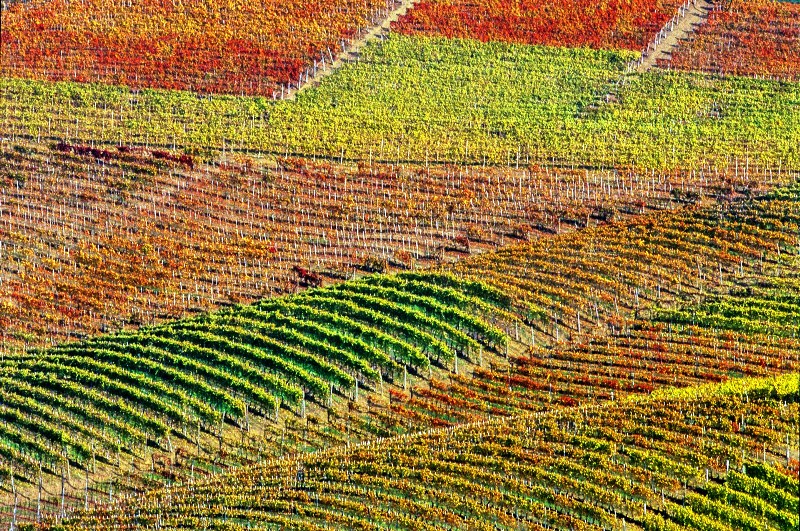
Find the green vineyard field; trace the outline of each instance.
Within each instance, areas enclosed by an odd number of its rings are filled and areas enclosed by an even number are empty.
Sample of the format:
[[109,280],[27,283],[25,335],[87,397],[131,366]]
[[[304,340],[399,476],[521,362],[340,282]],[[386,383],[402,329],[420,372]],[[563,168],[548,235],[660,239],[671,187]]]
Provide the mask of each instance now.
[[[685,526],[709,529],[790,529],[798,526],[798,482],[783,465],[791,444],[797,445],[798,377],[788,376],[773,380],[743,379],[732,385],[708,386],[672,397],[668,391],[660,396],[469,425],[368,443],[354,447],[268,463],[208,482],[161,491],[67,520],[57,529],[125,529],[132,524],[170,529],[187,526],[247,529],[252,525],[301,529],[323,529],[329,525],[377,529],[393,526],[418,529],[462,528],[601,529],[629,526],[649,530],[681,529]],[[650,421],[656,417],[663,425],[656,427]]]
[[656,71],[643,74],[625,74],[626,63],[636,57],[633,53],[552,48],[392,35],[387,41],[366,47],[357,63],[349,64],[293,100],[276,102],[262,97],[198,96],[188,92],[147,90],[132,93],[125,87],[70,83],[52,83],[4,78],[0,86],[0,104],[8,132],[25,137],[62,139],[72,143],[93,142],[183,148],[189,151],[228,150],[374,161],[449,162],[513,165],[554,162],[590,167],[703,168],[729,169],[738,165],[773,168],[798,166],[800,130],[797,120],[798,84],[736,77],[720,78],[703,74]]

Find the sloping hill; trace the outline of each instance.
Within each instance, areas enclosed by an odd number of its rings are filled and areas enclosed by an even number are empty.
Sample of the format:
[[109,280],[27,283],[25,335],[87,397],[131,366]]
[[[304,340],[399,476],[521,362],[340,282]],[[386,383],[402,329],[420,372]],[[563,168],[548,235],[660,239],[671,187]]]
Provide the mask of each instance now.
[[209,152],[218,157],[234,152],[401,164],[458,163],[508,166],[533,165],[646,170],[660,172],[667,170],[723,171],[738,177],[743,170],[758,175],[800,168],[800,123],[797,100],[799,84],[760,79],[716,76],[702,73],[656,70],[639,74],[627,72],[627,66],[638,54],[626,51],[573,49],[392,34],[384,42],[373,41],[365,47],[358,62],[349,63],[290,101],[231,95],[204,97],[188,91],[150,90],[135,93],[122,86],[0,78],[0,105],[6,137],[111,146],[119,144]]
[[598,224],[636,214],[679,208],[687,202],[706,201],[733,192],[760,193],[793,175],[699,174],[686,171],[654,173],[635,168],[594,170],[576,168],[358,164],[285,158],[270,161],[236,154],[221,164],[173,150],[29,142],[0,143],[0,353],[69,341],[104,332],[172,320],[234,303],[251,302],[297,289],[296,265],[334,281],[368,270],[427,268],[516,241]]
[[[796,189],[762,198],[638,219],[563,235],[472,258],[451,266],[452,271],[379,275],[132,332],[118,333],[2,359],[2,464],[6,488],[14,497],[19,514],[31,515],[100,502],[132,490],[184,480],[287,453],[299,453],[454,424],[619,399],[627,395],[746,376],[763,376],[796,372],[800,366],[796,298],[798,294],[797,240],[800,205]],[[756,299],[780,312],[782,327],[764,329],[774,316],[745,310]],[[774,302],[776,285],[783,295]]]
[[701,387],[598,406],[568,409],[411,435],[264,464],[199,484],[162,490],[67,519],[56,529],[205,528],[243,529],[260,528],[305,529],[349,528],[368,529],[679,529],[685,526],[700,529],[793,529],[797,527],[798,377],[794,375],[771,380],[741,380],[735,383]]

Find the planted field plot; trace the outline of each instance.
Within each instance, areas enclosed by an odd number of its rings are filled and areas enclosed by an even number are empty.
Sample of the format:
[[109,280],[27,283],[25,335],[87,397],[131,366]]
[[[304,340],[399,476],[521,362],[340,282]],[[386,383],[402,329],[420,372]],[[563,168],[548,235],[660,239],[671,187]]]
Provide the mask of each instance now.
[[[514,329],[510,335],[528,345],[522,349],[512,349],[508,362],[470,360],[478,366],[449,376],[446,381],[431,382],[397,398],[395,422],[401,426],[448,426],[490,415],[514,415],[560,405],[588,404],[632,393],[647,393],[659,387],[696,385],[703,382],[795,371],[800,363],[800,308],[797,304],[800,287],[796,249],[797,203],[770,201],[725,221],[729,214],[671,215],[640,225],[633,223],[621,231],[616,228],[594,229],[478,257],[456,264],[455,273],[482,279],[536,308],[538,315],[530,328]],[[748,224],[781,224],[791,219],[783,236]],[[787,246],[795,250],[779,259],[767,249]]]
[[[722,195],[757,192],[788,178],[790,174],[689,172],[603,171],[559,168],[341,164],[288,158],[268,160],[232,155],[223,163],[206,163],[202,157],[153,148],[106,147],[61,143],[26,143],[2,144],[0,188],[0,349],[5,352],[82,337],[88,334],[150,324],[190,313],[293,291],[313,282],[348,278],[355,274],[432,265],[545,234],[570,230],[655,210],[670,209]],[[298,274],[297,266],[311,275]]]
[[[633,0],[629,2],[405,0],[240,2],[40,0],[2,2],[0,85],[0,528],[21,529],[276,529],[445,529],[781,530],[798,528],[800,315],[800,83],[796,76],[755,72],[793,68],[794,17],[774,21],[786,8],[760,2],[718,11],[707,30],[681,49],[725,41],[713,67],[653,68],[655,62],[705,19],[707,1]],[[752,32],[767,34],[768,53],[742,62],[738,76],[721,67],[745,52]]]
[[582,49],[575,50],[436,38],[416,38],[392,34],[388,39],[365,48],[358,63],[347,65],[322,83],[319,88],[302,93],[294,103],[276,106],[269,118],[279,136],[271,142],[287,145],[291,151],[349,158],[430,162],[444,161],[483,162],[517,165],[548,158],[550,144],[579,113],[621,76],[633,53]]
[[[532,161],[608,167],[629,166],[652,168],[729,168],[742,160],[761,167],[798,166],[800,127],[797,97],[800,85],[751,80],[713,78],[696,74],[657,72],[631,76],[610,97],[596,97],[613,89],[607,82],[620,74],[626,56],[611,52],[574,51],[545,48],[513,47],[497,44],[478,45],[471,41],[419,40],[393,37],[360,63],[343,69],[316,90],[301,95],[295,104],[275,108],[271,121],[292,134],[281,139],[297,151],[350,158],[374,158],[424,161],[447,160],[514,165]],[[530,64],[521,60],[520,53],[531,54]],[[447,51],[452,52],[451,60],[440,56]],[[509,63],[499,62],[498,57],[509,57]]]
[[[799,213],[798,192],[796,187],[786,196],[736,204],[732,207],[665,214],[631,222],[624,231],[613,225],[569,234],[555,240],[542,239],[526,245],[516,245],[454,264],[451,269],[455,274],[478,278],[502,287],[506,293],[543,309],[552,319],[551,334],[577,332],[592,322],[613,324],[614,316],[635,314],[650,305],[659,305],[680,294],[684,297],[704,297],[712,285],[743,282],[748,265],[758,276],[771,270],[773,276],[791,278],[762,293],[768,299],[762,305],[770,306],[769,297],[778,297],[772,292],[784,289],[790,301],[796,289],[798,259],[797,254]],[[624,320],[616,325],[617,330],[624,327]]]
[[629,3],[613,0],[601,2],[582,0],[570,0],[555,2],[544,2],[540,0],[495,0],[487,2],[477,2],[470,0],[423,0],[391,26],[395,31],[404,34],[476,39],[482,41],[497,41],[554,46],[626,49],[637,52],[645,48],[652,38],[675,13],[681,2],[673,0],[637,0]]
[[[509,338],[494,322],[517,319],[510,299],[489,286],[444,275],[411,277],[386,277],[380,287],[354,282],[224,312],[127,333],[107,335],[83,342],[5,358],[0,364],[2,388],[0,459],[3,488],[10,488],[15,501],[21,492],[24,507],[36,496],[35,514],[59,509],[59,500],[53,494],[61,478],[61,511],[68,491],[71,506],[77,498],[72,477],[84,477],[84,503],[129,488],[176,479],[176,475],[206,474],[210,470],[284,451],[287,429],[309,431],[311,415],[328,414],[328,421],[342,418],[363,392],[381,396],[392,386],[407,385],[408,378],[451,362],[458,351],[501,350]],[[350,436],[331,428],[328,441]],[[48,494],[44,502],[36,488],[37,480]],[[319,417],[310,428],[326,424]],[[280,448],[273,434],[282,432]]]
[[266,95],[270,97],[288,84],[298,84],[300,77],[333,60],[344,44],[383,17],[394,4],[386,0],[340,0],[321,2],[298,0],[275,2],[248,2],[237,0],[210,3],[151,0],[122,3],[116,0],[94,0],[79,2],[55,1],[15,3],[2,12],[3,32],[0,41],[0,72],[6,76],[58,81],[97,82],[126,85],[132,88],[166,88],[208,93]]
[[[3,413],[15,422],[2,428],[6,436],[0,449],[6,477],[14,465],[17,474],[55,473],[68,464],[89,471],[97,460],[108,465],[122,451],[129,456],[140,452],[145,441],[173,451],[170,436],[200,445],[200,430],[221,429],[226,416],[249,430],[248,414],[278,421],[281,407],[305,418],[306,398],[323,407],[331,406],[335,395],[358,391],[358,381],[370,386],[407,377],[406,369],[416,372],[452,360],[457,350],[499,349],[508,341],[505,333],[487,321],[509,313],[511,301],[487,285],[465,281],[458,290],[446,286],[459,283],[452,277],[434,277],[426,281],[408,281],[395,276],[380,290],[355,282],[225,312],[126,333],[107,335],[75,344],[62,345],[46,351],[18,355],[4,360]],[[31,409],[30,394],[48,405],[19,415],[14,409]],[[89,405],[78,422],[67,419],[80,410],[79,404]]]
[[684,70],[698,70],[721,74],[752,76],[796,81],[800,80],[800,4],[769,0],[756,0],[717,5],[717,10],[710,13],[708,21],[693,34],[690,40],[682,44],[669,60],[663,62],[661,66]]
[[247,529],[254,525],[303,529],[350,528],[599,529],[789,529],[797,527],[798,378],[790,376],[772,380],[745,379],[732,385],[710,386],[639,400],[525,416],[396,438],[292,459],[274,461],[199,484],[158,491],[67,519],[62,529],[127,529],[134,524],[169,529],[217,525],[230,529]]
[[[212,471],[277,455],[307,451],[458,423],[646,394],[658,388],[693,385],[749,375],[763,376],[796,372],[800,366],[797,331],[786,327],[780,336],[762,331],[768,319],[748,315],[749,327],[726,330],[721,325],[683,324],[681,314],[713,314],[712,305],[743,306],[751,299],[766,300],[778,288],[788,300],[798,297],[797,258],[798,201],[795,191],[771,199],[689,214],[676,213],[563,235],[505,252],[471,258],[456,267],[457,274],[415,273],[375,276],[184,320],[9,357],[2,362],[4,433],[1,447],[5,477],[16,476],[17,504],[20,519],[61,509],[58,495],[38,503],[37,482],[42,481],[51,495],[61,489],[72,505],[96,503],[134,488],[202,476]],[[798,321],[800,309],[788,303],[783,309],[786,322]],[[512,254],[522,270],[508,263]],[[758,288],[741,295],[748,285]]]
[[534,163],[616,168],[737,170],[737,166],[779,169],[800,167],[799,84],[662,71],[627,76],[618,84],[632,52],[565,49],[393,35],[384,42],[367,45],[359,62],[347,64],[316,87],[299,94],[296,100],[273,102],[264,98],[200,97],[186,92],[146,91],[135,93],[119,87],[2,79],[0,104],[6,136],[80,143],[132,144],[228,153],[245,150],[274,154],[390,162],[496,164],[516,167]]
[[[431,426],[455,426],[460,423],[477,421],[488,415],[510,416],[561,406],[590,405],[600,400],[614,400],[632,394],[646,394],[663,387],[681,387],[745,377],[754,377],[796,371],[800,364],[800,308],[790,303],[781,303],[782,310],[765,309],[769,294],[756,289],[757,296],[744,296],[744,283],[737,283],[731,292],[712,302],[669,309],[654,308],[654,317],[629,319],[623,328],[560,343],[555,348],[539,345],[509,357],[508,365],[495,362],[474,368],[472,374],[450,375],[449,379],[432,381],[428,387],[421,386],[398,398],[393,407],[395,425],[406,427],[423,424]],[[770,291],[780,289],[785,299],[796,301],[800,291],[799,278],[760,277]],[[776,313],[785,323],[775,331],[772,324]],[[754,312],[751,306],[753,300],[762,301],[762,307]],[[540,332],[543,345],[553,339]]]

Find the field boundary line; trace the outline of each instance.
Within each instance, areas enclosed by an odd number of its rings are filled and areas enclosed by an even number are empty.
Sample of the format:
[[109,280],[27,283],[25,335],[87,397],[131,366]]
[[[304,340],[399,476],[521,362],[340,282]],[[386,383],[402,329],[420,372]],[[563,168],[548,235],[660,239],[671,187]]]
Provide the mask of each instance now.
[[639,73],[648,71],[657,66],[659,60],[669,58],[682,41],[686,39],[706,22],[710,12],[715,9],[712,0],[688,0],[678,8],[677,13],[666,23],[642,52],[641,58],[630,65],[630,69]]
[[343,51],[332,59],[331,63],[315,63],[313,67],[307,70],[306,78],[296,87],[287,91],[281,99],[292,100],[300,93],[311,87],[319,86],[322,80],[335,72],[345,64],[357,61],[363,48],[375,39],[384,38],[388,35],[392,24],[405,14],[417,3],[422,0],[401,0],[393,10],[389,11],[386,17],[379,23],[371,27],[361,36],[342,46]]
[[602,105],[618,101],[621,88],[629,83],[631,75],[645,73],[657,67],[659,60],[669,58],[682,41],[687,39],[699,27],[705,23],[710,12],[714,10],[714,0],[685,0],[683,4],[679,6],[674,16],[657,32],[653,38],[641,52],[640,57],[629,62],[624,69],[624,74],[614,82],[608,92],[599,96],[597,100],[588,108],[593,111]]

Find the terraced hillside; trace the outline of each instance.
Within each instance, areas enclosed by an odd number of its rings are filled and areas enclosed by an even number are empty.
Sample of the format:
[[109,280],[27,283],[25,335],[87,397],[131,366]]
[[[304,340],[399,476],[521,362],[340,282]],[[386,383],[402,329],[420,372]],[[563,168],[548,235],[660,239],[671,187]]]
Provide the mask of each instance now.
[[[295,290],[300,279],[294,267],[337,281],[361,272],[428,266],[550,232],[723,195],[753,192],[792,181],[798,170],[798,83],[658,70],[639,75],[629,69],[640,47],[677,7],[668,2],[609,3],[601,7],[574,1],[546,10],[535,2],[420,2],[386,35],[367,44],[360,56],[289,102],[240,76],[272,76],[247,66],[254,57],[268,68],[275,48],[309,66],[314,53],[385,11],[383,5],[332,2],[322,14],[303,2],[284,2],[276,9],[226,2],[212,8],[149,0],[117,14],[114,2],[92,0],[70,11],[64,2],[23,3],[4,10],[4,61],[0,67],[0,350],[7,352],[151,324]],[[249,19],[264,22],[258,42],[238,42],[223,63],[205,60],[229,39],[235,41]],[[42,35],[68,35],[67,43],[92,35],[96,46],[75,45],[56,79],[46,74],[56,60],[59,38],[44,42]],[[152,47],[134,23],[145,21],[174,46]],[[553,27],[552,17],[571,17],[574,42]],[[209,30],[207,48],[197,49],[198,26]],[[452,39],[456,13],[466,30]],[[758,24],[737,31],[751,41]],[[130,62],[120,50],[141,55],[139,62]],[[174,54],[186,60],[169,67]]]
[[[745,376],[793,373],[800,367],[796,299],[798,295],[797,238],[800,213],[796,189],[764,198],[634,220],[543,239],[505,251],[476,256],[452,266],[455,274],[432,272],[370,277],[133,332],[114,334],[5,359],[2,363],[4,388],[4,465],[6,477],[16,476],[16,492],[25,492],[28,515],[40,512],[38,484],[84,505],[142,485],[158,485],[286,453],[307,451],[433,428],[621,398],[662,388],[687,386]],[[731,316],[728,308],[744,307],[753,300],[768,301],[778,288],[783,295],[782,319],[788,324],[777,333],[763,331],[773,316]],[[60,510],[59,496],[47,501],[47,511]]]
[[172,529],[190,527],[326,529],[331,527],[373,529],[519,529],[684,529],[790,529],[798,527],[798,480],[790,465],[798,459],[798,377],[794,375],[771,380],[744,379],[731,384],[713,385],[593,406],[565,409],[375,441],[362,445],[271,462],[198,484],[161,490],[95,511],[79,514],[63,522],[57,529],[127,529],[132,525]]

